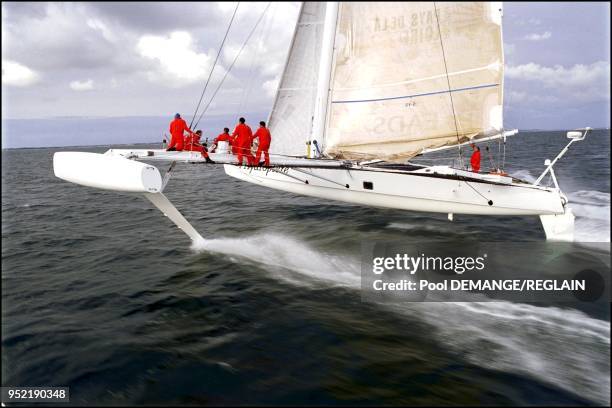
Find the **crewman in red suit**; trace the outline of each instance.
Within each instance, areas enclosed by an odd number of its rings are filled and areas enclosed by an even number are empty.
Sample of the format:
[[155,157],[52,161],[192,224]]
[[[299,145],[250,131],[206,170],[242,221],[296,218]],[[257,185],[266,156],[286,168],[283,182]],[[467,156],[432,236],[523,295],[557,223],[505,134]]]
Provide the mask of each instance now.
[[263,162],[259,162],[262,151],[264,154],[265,159],[263,163],[264,166],[269,167],[270,165],[270,160],[268,151],[270,146],[271,140],[271,134],[264,121],[259,121],[260,126],[256,132],[253,136],[253,140],[257,138],[259,142],[258,147],[253,164],[257,165],[257,164],[261,165]]
[[248,166],[253,164],[254,158],[251,152],[251,146],[253,135],[251,128],[245,123],[245,120],[242,116],[239,120],[239,123],[232,134],[233,140],[232,139],[233,151],[235,148],[235,153],[237,156],[238,164],[243,165],[243,156],[246,156]]
[[205,159],[207,163],[216,163],[211,160],[208,154],[206,146],[201,144],[200,142],[202,134],[202,130],[198,130],[190,135],[185,137],[185,141],[184,150],[187,151],[193,151],[200,152]]
[[229,128],[224,128],[223,133],[220,134],[214,139],[212,149],[211,147],[211,152],[214,153],[217,147],[219,141],[226,141],[230,146],[232,143],[232,137],[229,133]]
[[476,146],[476,145],[472,143],[471,146],[472,147],[474,151],[471,156],[470,162],[472,170],[472,172],[474,172],[478,173],[480,169],[481,161],[481,157],[480,148]]
[[175,113],[175,118],[170,124],[169,130],[171,135],[171,140],[169,145],[167,151],[183,151],[184,133],[186,131],[193,136],[193,133],[185,121],[181,117],[179,113]]

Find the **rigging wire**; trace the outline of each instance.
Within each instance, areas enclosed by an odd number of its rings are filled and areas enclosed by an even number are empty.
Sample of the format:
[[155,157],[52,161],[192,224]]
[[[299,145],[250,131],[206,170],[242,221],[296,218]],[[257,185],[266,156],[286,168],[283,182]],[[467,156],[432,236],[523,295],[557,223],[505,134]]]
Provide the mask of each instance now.
[[246,85],[241,100],[238,111],[239,111],[239,116],[243,116],[244,112],[248,107],[249,99],[255,83],[254,79],[257,72],[257,66],[259,63],[264,50],[263,44],[267,43],[267,41],[272,30],[271,29],[274,21],[274,17],[277,9],[274,4],[271,7],[271,12],[266,16],[262,22],[263,26],[260,30],[257,45],[257,50],[255,56],[252,60]]
[[461,167],[463,167],[463,162],[462,153],[459,134],[455,109],[453,100],[452,93],[448,71],[446,58],[442,38],[442,37],[436,4],[435,1],[433,4],[439,33],[440,43],[442,51],[443,58],[445,70],[450,99],[453,114],[454,122],[458,144],[459,157],[460,161]]
[[198,112],[201,103],[205,94],[207,87],[208,86],[213,73],[224,45],[233,22],[237,12],[240,2],[237,3],[230,21],[219,49],[206,82],[195,110],[192,118],[190,122],[189,127],[191,129],[194,120]]
[[231,64],[226,71],[226,72],[221,81],[215,90],[208,103],[203,110],[194,126],[198,127],[197,126],[199,122],[210,106],[216,95],[220,89],[228,75],[238,59],[247,44],[263,18],[271,4],[270,1],[257,21],[239,50]]

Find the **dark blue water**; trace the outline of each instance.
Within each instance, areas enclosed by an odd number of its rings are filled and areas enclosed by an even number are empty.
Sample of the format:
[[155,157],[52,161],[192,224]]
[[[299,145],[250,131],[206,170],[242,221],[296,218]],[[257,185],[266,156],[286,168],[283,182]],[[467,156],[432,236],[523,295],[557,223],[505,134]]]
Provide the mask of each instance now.
[[[224,176],[222,168],[180,165],[165,192],[207,240],[202,248],[191,248],[188,239],[143,198],[76,186],[52,177],[52,154],[60,150],[102,151],[106,148],[3,150],[2,156],[2,386],[70,386],[72,404],[93,405],[120,404],[299,404],[511,405],[522,404],[610,404],[610,334],[609,313],[588,314],[573,308],[503,302],[487,303],[413,303],[382,305],[362,302],[359,289],[360,245],[363,240],[544,240],[538,218],[458,216],[452,224],[442,215],[385,210],[335,203],[269,190]],[[610,241],[610,132],[596,130],[589,139],[576,145],[559,164],[556,172],[577,216],[577,238],[586,241]],[[553,158],[567,140],[560,132],[527,133],[508,140],[507,169],[527,179],[536,177],[545,157]]]

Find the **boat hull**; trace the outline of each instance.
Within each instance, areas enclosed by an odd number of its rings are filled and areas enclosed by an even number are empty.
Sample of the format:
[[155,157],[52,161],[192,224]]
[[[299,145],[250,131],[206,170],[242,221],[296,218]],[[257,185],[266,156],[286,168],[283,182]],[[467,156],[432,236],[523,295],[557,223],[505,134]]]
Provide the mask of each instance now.
[[415,211],[443,213],[493,215],[547,215],[564,213],[563,199],[558,190],[532,186],[527,184],[513,184],[491,183],[441,177],[433,177],[421,174],[374,171],[363,169],[286,168],[270,169],[259,167],[252,167],[224,164],[226,174],[239,179],[266,187],[298,194],[368,206]]

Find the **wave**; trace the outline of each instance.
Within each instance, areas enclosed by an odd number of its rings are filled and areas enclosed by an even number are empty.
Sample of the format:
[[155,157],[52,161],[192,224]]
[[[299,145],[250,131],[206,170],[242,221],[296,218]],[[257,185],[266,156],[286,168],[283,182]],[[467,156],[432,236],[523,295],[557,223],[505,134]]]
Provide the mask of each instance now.
[[606,405],[610,403],[610,326],[608,322],[592,318],[579,311],[554,307],[541,307],[504,301],[480,303],[434,303],[417,305],[422,317],[439,330],[439,336],[445,344],[471,362],[482,367],[529,376]]
[[[569,205],[576,217],[575,226],[575,240],[581,242],[610,242],[610,193],[593,190],[580,190],[567,193],[569,201]],[[527,170],[519,170],[510,174],[514,177],[533,183],[537,179]]]
[[576,217],[575,226],[575,240],[582,242],[610,242],[610,193],[590,190],[581,190],[568,194],[569,204],[573,211]]
[[[422,319],[437,329],[437,337],[447,346],[471,362],[487,368],[526,375],[555,385],[578,395],[585,395],[599,403],[609,404],[610,379],[609,375],[610,329],[608,322],[592,318],[582,312],[554,307],[541,307],[501,301],[497,302],[445,303],[440,302],[380,304],[378,306],[399,314],[403,314]],[[284,280],[301,285],[316,281],[360,290],[360,261],[354,258],[325,253],[313,248],[296,238],[266,233],[242,238],[225,238],[206,240],[193,245],[194,250],[221,253],[239,262],[245,260],[281,268],[272,273]]]

